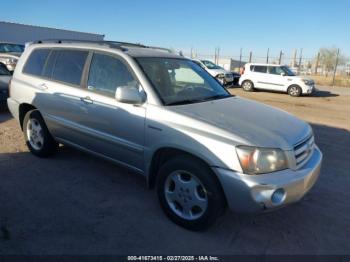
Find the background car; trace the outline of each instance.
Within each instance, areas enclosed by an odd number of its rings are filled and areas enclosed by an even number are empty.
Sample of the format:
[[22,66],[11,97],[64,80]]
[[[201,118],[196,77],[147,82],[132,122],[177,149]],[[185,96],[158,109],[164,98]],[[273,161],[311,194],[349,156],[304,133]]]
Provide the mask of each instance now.
[[2,42],[1,44],[0,42],[0,63],[5,65],[10,72],[13,72],[19,58],[23,52],[25,46],[21,44],[7,43]]
[[9,95],[8,89],[10,78],[11,80],[11,75],[10,71],[6,68],[6,66],[0,63],[0,109],[3,109],[6,105],[6,101]]
[[303,94],[312,94],[315,89],[315,83],[312,79],[295,75],[295,74],[289,67],[284,65],[268,64],[258,64],[248,63],[245,65],[244,72],[239,81],[239,83],[242,87],[244,91],[252,91],[255,89],[261,89],[277,91],[286,92],[292,96],[299,96]]
[[212,62],[208,60],[192,60],[199,65],[212,75],[214,77],[222,84],[225,86],[228,86],[237,85],[240,77],[240,74],[233,72],[228,71]]

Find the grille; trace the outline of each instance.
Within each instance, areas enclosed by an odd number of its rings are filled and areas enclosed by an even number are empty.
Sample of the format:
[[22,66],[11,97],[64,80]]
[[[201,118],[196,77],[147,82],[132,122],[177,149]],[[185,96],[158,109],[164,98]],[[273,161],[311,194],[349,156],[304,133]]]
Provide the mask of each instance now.
[[315,145],[314,140],[314,136],[312,135],[298,143],[294,148],[294,152],[296,163],[296,167],[299,168],[301,167],[308,161],[312,154],[314,150]]

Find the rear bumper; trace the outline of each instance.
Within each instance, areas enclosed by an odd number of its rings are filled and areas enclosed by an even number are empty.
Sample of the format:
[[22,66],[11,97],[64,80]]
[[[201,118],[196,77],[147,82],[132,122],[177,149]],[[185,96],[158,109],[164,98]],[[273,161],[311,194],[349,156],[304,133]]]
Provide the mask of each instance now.
[[218,176],[222,186],[229,206],[233,211],[247,213],[254,213],[282,207],[294,202],[299,201],[312,187],[318,179],[321,167],[322,157],[321,151],[316,147],[312,156],[308,162],[300,170],[285,170],[267,174],[257,175],[246,175],[236,172],[219,168],[213,168]]
[[13,99],[9,97],[7,100],[7,104],[10,112],[15,119],[19,120],[19,103]]

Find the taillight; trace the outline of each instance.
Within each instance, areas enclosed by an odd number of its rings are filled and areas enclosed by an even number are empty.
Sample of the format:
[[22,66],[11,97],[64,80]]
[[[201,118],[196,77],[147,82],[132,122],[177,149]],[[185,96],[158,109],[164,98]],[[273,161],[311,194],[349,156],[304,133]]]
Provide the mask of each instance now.
[[8,92],[10,98],[11,96],[11,86],[12,78],[11,78],[8,85]]

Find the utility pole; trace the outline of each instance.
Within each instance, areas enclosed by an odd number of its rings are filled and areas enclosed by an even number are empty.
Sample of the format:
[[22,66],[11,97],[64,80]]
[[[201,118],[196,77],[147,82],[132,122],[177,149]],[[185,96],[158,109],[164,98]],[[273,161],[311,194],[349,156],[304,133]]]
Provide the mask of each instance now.
[[315,65],[315,72],[314,70],[315,75],[316,75],[318,71],[319,61],[320,56],[320,52],[318,52]]
[[301,66],[302,58],[302,54],[303,50],[301,47],[300,52],[299,62],[298,69],[298,74],[300,74]]
[[253,62],[252,61],[252,51],[250,51],[249,59],[249,63]]
[[219,64],[219,57],[220,51],[220,47],[218,47],[217,59],[217,63],[215,64]]
[[280,52],[279,59],[279,63],[281,66],[283,51],[282,53],[282,49]]
[[242,64],[241,66],[242,62],[242,48],[240,48],[240,57],[239,64],[239,68],[241,68]]
[[215,48],[214,59],[214,63],[216,63],[217,59],[217,48]]
[[333,81],[332,86],[334,87],[335,82],[335,78],[338,64],[340,50],[338,47],[337,53],[335,66],[333,76]]
[[268,65],[269,61],[269,47],[267,50],[266,62]]

